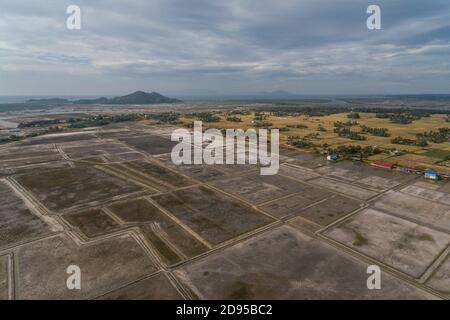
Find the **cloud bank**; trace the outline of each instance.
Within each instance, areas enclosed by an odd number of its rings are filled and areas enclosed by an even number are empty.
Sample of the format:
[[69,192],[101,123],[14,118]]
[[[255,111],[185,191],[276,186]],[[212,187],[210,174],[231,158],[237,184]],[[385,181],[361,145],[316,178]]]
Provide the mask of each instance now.
[[[2,0],[0,15],[0,95],[42,95],[121,94],[136,90],[158,91],[175,94],[226,94],[261,91],[284,90],[302,94],[429,93],[450,93],[450,2],[446,0],[382,0],[375,2],[360,0],[230,0],[226,1],[206,0],[98,0],[94,1],[82,0],[63,1],[59,0]],[[382,12],[382,30],[367,30],[366,25],[366,8],[371,4],[380,5]],[[66,25],[66,8],[73,4],[78,5],[82,12],[82,30],[67,30]]]

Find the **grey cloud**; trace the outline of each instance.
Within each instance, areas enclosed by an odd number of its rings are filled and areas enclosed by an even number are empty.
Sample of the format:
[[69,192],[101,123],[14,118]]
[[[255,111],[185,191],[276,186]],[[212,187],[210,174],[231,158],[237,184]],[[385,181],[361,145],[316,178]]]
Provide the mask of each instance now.
[[[446,0],[380,0],[376,2],[382,7],[382,31],[370,31],[365,27],[366,15],[365,10],[372,1],[364,0],[231,0],[227,1],[207,0],[128,0],[65,1],[55,0],[3,0],[0,15],[0,94],[113,94],[138,89],[184,92],[191,90],[215,91],[226,94],[236,91],[284,89],[300,93],[340,93],[413,92],[450,92],[450,2]],[[66,6],[76,4],[82,8],[82,30],[70,31],[65,28]],[[43,81],[33,82],[35,72],[40,73]]]

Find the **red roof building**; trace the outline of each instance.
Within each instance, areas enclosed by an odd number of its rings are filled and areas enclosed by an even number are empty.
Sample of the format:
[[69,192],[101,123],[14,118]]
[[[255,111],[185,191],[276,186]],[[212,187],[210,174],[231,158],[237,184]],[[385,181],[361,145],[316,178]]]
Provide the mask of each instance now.
[[384,168],[388,169],[392,169],[394,165],[392,163],[384,162],[386,161],[376,160],[378,161],[373,161],[371,164],[371,165]]

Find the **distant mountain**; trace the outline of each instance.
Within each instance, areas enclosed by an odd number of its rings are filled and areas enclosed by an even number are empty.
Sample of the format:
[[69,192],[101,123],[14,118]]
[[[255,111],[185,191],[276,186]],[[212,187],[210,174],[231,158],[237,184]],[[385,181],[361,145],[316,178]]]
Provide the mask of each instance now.
[[103,97],[99,98],[93,99],[82,99],[73,101],[73,103],[78,104],[106,104],[110,103],[110,99]]
[[87,99],[71,100],[60,98],[54,98],[32,99],[27,100],[25,104],[47,104],[51,105],[72,104],[148,104],[171,103],[176,103],[182,101],[177,99],[167,97],[155,92],[148,93],[141,91],[137,91],[127,95],[110,98],[103,97],[92,99]]
[[148,93],[141,91],[137,91],[127,95],[116,97],[109,99],[104,97],[96,99],[85,99],[74,101],[72,103],[79,104],[148,104],[171,103],[176,103],[182,101],[177,99],[167,97],[155,92]]

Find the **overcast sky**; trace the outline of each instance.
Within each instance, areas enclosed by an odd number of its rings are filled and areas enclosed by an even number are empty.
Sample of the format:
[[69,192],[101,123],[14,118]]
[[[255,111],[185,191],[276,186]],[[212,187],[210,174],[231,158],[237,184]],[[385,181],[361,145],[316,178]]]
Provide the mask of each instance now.
[[[283,90],[303,94],[446,93],[450,93],[450,0],[394,0],[378,1],[352,0],[76,0],[0,0],[0,95],[121,95],[135,90],[156,91],[171,95],[200,94],[231,94],[249,92]],[[378,4],[382,11],[382,30],[368,30],[366,26],[366,10],[369,4]],[[67,30],[66,25],[66,8],[73,3],[81,8],[81,30]]]

